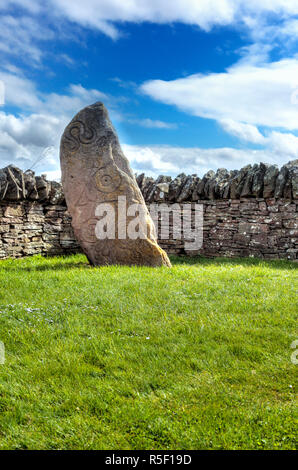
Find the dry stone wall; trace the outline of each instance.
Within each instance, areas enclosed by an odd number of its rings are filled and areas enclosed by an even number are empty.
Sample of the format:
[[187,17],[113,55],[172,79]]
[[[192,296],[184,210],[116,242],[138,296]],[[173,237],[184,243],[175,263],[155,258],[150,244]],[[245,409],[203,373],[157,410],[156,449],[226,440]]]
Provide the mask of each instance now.
[[19,257],[36,254],[64,254],[79,251],[79,247],[74,237],[71,225],[71,219],[67,211],[61,185],[56,182],[48,182],[44,176],[35,176],[33,172],[23,172],[12,165],[0,170],[0,259],[12,257]]
[[[190,206],[194,212],[197,203],[203,205],[204,222],[203,231],[204,235],[202,248],[195,252],[185,252],[185,240],[172,240],[171,235],[172,227],[170,227],[170,236],[166,239],[159,239],[159,245],[169,253],[193,255],[198,254],[206,256],[253,256],[268,259],[286,259],[297,260],[298,246],[298,223],[297,214],[298,192],[298,160],[286,164],[280,169],[276,166],[263,164],[245,167],[237,172],[220,169],[216,172],[210,171],[202,178],[182,174],[173,179],[167,176],[160,176],[155,180],[139,174],[137,181],[147,204],[177,203]],[[48,182],[44,176],[35,176],[33,172],[23,172],[12,165],[0,170],[0,258],[18,257],[36,254],[67,254],[80,251],[71,227],[71,219],[68,213],[61,185],[56,182]]]
[[11,257],[19,257],[37,254],[60,254],[73,253],[79,251],[79,246],[74,237],[71,225],[71,219],[66,210],[66,205],[49,205],[26,201],[14,202],[2,202],[0,204],[0,259]]

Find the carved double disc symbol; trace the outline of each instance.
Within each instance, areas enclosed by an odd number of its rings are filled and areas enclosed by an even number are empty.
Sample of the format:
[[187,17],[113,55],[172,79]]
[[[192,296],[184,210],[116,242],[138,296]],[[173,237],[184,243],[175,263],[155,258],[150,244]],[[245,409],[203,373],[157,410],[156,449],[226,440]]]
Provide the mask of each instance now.
[[96,172],[95,176],[96,186],[99,191],[106,193],[112,192],[114,191],[120,186],[121,182],[121,176],[116,168],[115,169],[112,165],[100,169]]

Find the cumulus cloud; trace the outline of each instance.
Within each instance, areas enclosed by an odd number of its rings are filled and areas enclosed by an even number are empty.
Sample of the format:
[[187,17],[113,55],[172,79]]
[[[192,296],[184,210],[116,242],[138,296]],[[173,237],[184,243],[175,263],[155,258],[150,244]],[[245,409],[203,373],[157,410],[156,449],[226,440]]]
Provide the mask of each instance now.
[[148,175],[157,177],[160,173],[175,176],[182,172],[189,174],[196,174],[202,176],[211,169],[216,170],[223,167],[230,170],[234,169],[238,169],[247,164],[253,164],[263,162],[281,165],[286,163],[294,157],[291,153],[279,155],[276,148],[260,150],[225,148],[211,148],[207,149],[201,148],[190,148],[170,146],[145,146],[123,145],[123,149],[130,161],[133,169],[138,173],[144,172]]
[[274,153],[281,156],[286,155],[295,160],[298,156],[298,137],[292,134],[288,133],[281,133],[276,131],[272,131],[269,135],[267,139],[267,144],[270,149],[274,151]]
[[[249,150],[230,148],[212,148],[208,149],[167,146],[142,146],[122,144],[123,151],[130,161],[133,171],[139,174],[143,172],[148,176],[156,177],[161,174],[175,176],[183,172],[186,174],[196,174],[201,177],[211,169],[216,170],[223,167],[230,170],[239,169],[247,164],[252,164],[263,162],[281,165],[286,163],[293,157],[284,154],[281,156],[273,150]],[[49,178],[59,179],[61,174],[58,165],[55,170],[44,171]]]
[[71,84],[64,94],[50,93],[41,93],[32,81],[21,75],[0,71],[0,78],[5,86],[5,104],[13,106],[21,111],[15,115],[2,111],[0,113],[0,160],[1,166],[13,163],[25,170],[31,167],[36,160],[40,161],[36,169],[40,172],[45,170],[56,171],[59,167],[59,141],[64,128],[75,113],[83,107],[95,101],[102,100],[113,105],[112,99],[97,89],[86,89],[79,84]]
[[241,140],[249,142],[256,144],[263,144],[266,142],[266,138],[261,134],[257,127],[250,124],[241,123],[228,118],[226,119],[221,119],[220,123],[223,129],[230,134],[234,135]]
[[28,116],[17,116],[0,112],[0,157],[1,167],[13,163],[24,170],[31,168],[34,162],[40,161],[39,170],[45,168],[57,168],[58,162],[58,146],[61,133],[65,124],[64,120],[48,114],[32,114]]
[[[163,80],[151,80],[142,85],[141,90],[152,98],[177,107],[188,113],[217,121],[225,131],[244,142],[263,146],[262,150],[243,150],[227,148],[215,149],[125,146],[125,151],[131,159],[134,169],[154,174],[163,173],[178,174],[182,169],[188,173],[195,172],[201,174],[210,169],[225,166],[231,169],[241,166],[244,161],[254,163],[261,160],[280,164],[298,156],[298,138],[290,132],[298,129],[298,84],[294,82],[298,72],[298,57],[294,56],[268,64],[271,50],[277,45],[282,48],[291,47],[298,38],[298,0],[251,0],[247,2],[240,0],[100,0],[71,0],[50,0],[46,2],[39,0],[0,0],[1,23],[0,38],[0,52],[4,58],[0,78],[6,85],[6,102],[23,111],[15,116],[0,112],[0,154],[1,164],[15,162],[25,170],[38,155],[44,158],[37,171],[47,170],[57,176],[58,166],[58,141],[63,128],[74,113],[85,105],[98,100],[110,103],[110,97],[95,89],[88,90],[79,84],[72,85],[63,93],[41,93],[34,83],[21,74],[19,69],[10,65],[6,57],[13,56],[29,59],[36,65],[40,63],[47,49],[41,46],[53,38],[61,38],[57,31],[70,31],[73,26],[98,30],[116,40],[125,28],[125,22],[169,24],[177,22],[196,26],[208,32],[215,26],[232,26],[246,32],[250,40],[250,44],[238,51],[242,59],[223,73],[198,74],[167,82]],[[150,128],[173,129],[175,124],[146,118],[132,119],[134,124]],[[11,7],[19,6],[18,14],[13,16]],[[61,59],[71,64],[72,59],[62,54]]]
[[242,24],[248,28],[257,31],[258,20],[263,21],[265,15],[279,15],[279,18],[298,14],[298,3],[294,0],[266,0],[262,1],[254,0],[247,2],[240,0],[135,0],[126,1],[120,0],[87,0],[83,3],[79,0],[50,0],[56,5],[56,9],[69,19],[85,26],[96,28],[115,39],[119,34],[119,29],[115,26],[115,22],[138,22],[171,23],[178,22],[198,26],[204,30],[209,31],[213,26],[220,25]]
[[[123,120],[124,116],[119,112],[117,107],[118,103],[116,99],[96,89],[86,89],[80,84],[71,84],[64,94],[40,92],[34,83],[23,76],[12,73],[0,71],[0,79],[5,83],[5,103],[20,109],[20,114],[14,115],[0,110],[0,165],[4,166],[13,163],[25,170],[32,167],[34,161],[36,172],[48,172],[50,176],[56,178],[59,173],[59,147],[60,137],[65,127],[76,112],[88,104],[98,101],[103,101],[108,107],[113,117],[118,117],[118,120]],[[174,124],[148,118],[136,119],[131,117],[126,120],[135,124],[151,128],[168,129],[174,128]]]
[[55,35],[53,29],[46,26],[40,27],[40,22],[36,17],[27,15],[17,16],[10,14],[2,14],[1,17],[0,40],[0,52],[4,53],[7,55],[18,56],[22,56],[25,50],[26,52],[26,57],[31,59],[35,63],[39,63],[43,54],[41,48],[37,45],[39,41],[48,41],[53,39]]
[[[86,105],[97,100],[103,100],[112,111],[117,109],[112,98],[98,90],[85,88],[79,84],[71,84],[64,94],[51,93],[47,94],[41,93],[32,82],[24,77],[7,72],[0,74],[0,79],[6,79],[8,104],[12,104],[22,109],[21,114],[14,115],[0,111],[0,156],[1,166],[13,163],[25,170],[30,167],[36,162],[35,168],[38,173],[48,172],[49,177],[55,178],[59,177],[59,141],[64,128],[75,113]],[[167,174],[174,176],[182,171],[201,175],[210,169],[216,169],[220,167],[226,167],[230,169],[239,168],[245,163],[254,163],[262,161],[272,163],[285,163],[289,160],[298,156],[298,138],[290,133],[283,133],[278,130],[272,129],[263,135],[255,125],[226,117],[217,121],[225,130],[243,141],[263,145],[263,150],[223,148],[213,148],[209,149],[166,146],[143,146],[123,145],[124,150],[131,162],[134,170],[138,172],[143,171],[150,175]],[[139,124],[164,128],[169,124],[162,121],[155,121],[148,118],[139,119]]]
[[[298,152],[298,138],[293,134],[285,131],[298,131],[298,107],[297,103],[298,87],[294,80],[298,73],[298,61],[295,57],[261,65],[248,64],[241,61],[228,69],[225,73],[197,74],[171,81],[157,80],[146,81],[141,87],[141,91],[156,100],[175,106],[184,111],[193,115],[217,121],[226,132],[236,137],[241,141],[263,146],[270,160],[272,156],[278,155],[281,160],[285,154],[289,158],[297,158]],[[262,126],[265,130],[264,135],[257,126]],[[282,128],[285,132],[280,132]]]
[[228,119],[239,122],[244,122],[249,124],[283,128],[291,130],[298,129],[298,107],[293,105],[292,98],[294,81],[298,74],[298,58],[281,60],[260,66],[241,64],[236,64],[223,73],[197,74],[171,81],[157,80],[146,81],[141,87],[141,91],[152,98],[167,104],[175,105],[182,110],[197,116],[218,120]]
[[190,24],[197,25],[207,30],[214,24],[228,24],[232,21],[235,14],[235,9],[233,3],[229,0],[202,0],[198,2],[197,0],[152,0],[149,2],[146,0],[130,0],[128,3],[121,0],[102,0],[99,2],[96,0],[89,0],[83,3],[79,0],[73,0],[71,3],[67,0],[52,0],[56,5],[57,9],[65,15],[69,19],[83,25],[96,28],[115,39],[119,36],[119,30],[112,22],[144,22],[165,23],[180,22]]
[[21,145],[31,145],[43,148],[54,144],[57,133],[61,128],[61,122],[59,118],[51,115],[36,114],[32,114],[28,116],[16,117],[13,115],[0,112],[0,129],[8,134]]
[[[42,57],[46,50],[40,46],[41,42],[53,39],[65,38],[74,24],[79,28],[86,28],[97,30],[115,40],[122,36],[127,21],[136,23],[147,22],[162,24],[182,23],[195,26],[207,31],[217,26],[232,26],[245,32],[256,45],[252,45],[242,52],[254,59],[263,57],[263,59],[276,42],[285,47],[287,41],[292,42],[298,38],[297,20],[294,16],[298,14],[298,4],[296,0],[252,0],[248,2],[241,0],[122,0],[71,0],[49,0],[45,2],[41,0],[0,0],[0,10],[2,14],[0,36],[0,51],[7,54],[19,55],[21,50],[26,53],[26,60],[30,59],[37,64],[41,61]],[[15,6],[21,7],[18,15],[12,14]],[[42,21],[43,27],[39,28]]]
[[284,156],[285,154],[289,158],[297,158],[298,154],[298,137],[290,133],[284,133],[276,131],[268,131],[265,137],[255,126],[226,119],[226,120],[219,121],[225,131],[237,137],[238,139],[255,144],[260,144],[276,155]]
[[0,79],[4,85],[5,91],[5,102],[11,105],[19,108],[30,109],[34,109],[38,108],[42,106],[42,102],[40,98],[40,94],[37,89],[34,83],[30,80],[21,75],[0,70]]
[[42,93],[36,86],[34,82],[21,75],[0,70],[0,81],[4,82],[5,92],[5,103],[13,106],[22,110],[47,113],[57,113],[67,115],[73,113],[85,105],[99,100],[110,101],[110,97],[98,90],[94,89],[86,89],[80,84],[70,84],[65,94],[51,93]]

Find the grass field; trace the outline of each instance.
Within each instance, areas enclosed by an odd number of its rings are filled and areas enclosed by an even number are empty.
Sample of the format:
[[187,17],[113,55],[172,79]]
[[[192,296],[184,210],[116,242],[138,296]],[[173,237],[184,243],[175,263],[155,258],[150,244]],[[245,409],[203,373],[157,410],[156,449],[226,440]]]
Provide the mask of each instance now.
[[6,362],[0,366],[0,449],[295,449],[297,425],[295,386],[298,366],[291,362],[291,342],[297,339],[297,265],[286,261],[264,262],[252,259],[218,260],[172,258],[174,268],[89,267],[83,254],[62,258],[43,258],[39,256],[18,260],[0,261],[0,340],[5,344]]

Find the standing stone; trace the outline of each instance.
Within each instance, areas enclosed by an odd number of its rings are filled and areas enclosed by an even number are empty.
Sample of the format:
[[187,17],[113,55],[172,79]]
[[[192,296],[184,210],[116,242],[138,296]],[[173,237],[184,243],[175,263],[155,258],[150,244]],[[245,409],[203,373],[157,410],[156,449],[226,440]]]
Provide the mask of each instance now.
[[[61,139],[60,156],[62,175],[62,184],[75,235],[89,261],[93,265],[119,264],[126,265],[171,266],[168,256],[157,244],[154,224],[147,209],[142,195],[129,164],[121,149],[117,135],[109,119],[108,112],[102,103],[98,102],[81,110],[73,119],[66,128]],[[133,209],[133,204],[140,208],[144,215],[141,224],[135,226],[135,234],[138,230],[144,233],[143,238],[129,236],[129,229],[134,226],[137,217],[140,212],[126,213],[128,208]],[[105,238],[98,229],[100,221],[106,217],[107,226],[114,228],[114,235],[108,231]],[[112,207],[113,215],[108,211]]]

